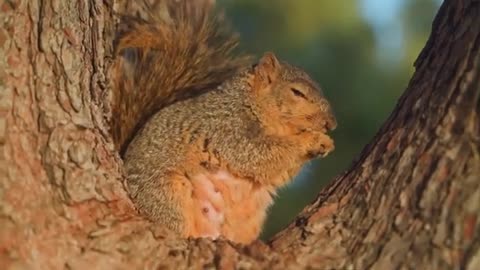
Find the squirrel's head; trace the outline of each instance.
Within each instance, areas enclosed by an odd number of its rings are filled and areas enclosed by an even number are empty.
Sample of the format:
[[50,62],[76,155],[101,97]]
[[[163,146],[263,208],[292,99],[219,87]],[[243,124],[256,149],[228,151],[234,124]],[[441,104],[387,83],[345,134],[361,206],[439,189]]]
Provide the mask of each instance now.
[[306,131],[315,131],[325,133],[336,128],[337,123],[330,105],[324,96],[319,86],[301,69],[279,61],[272,52],[266,52],[253,69],[253,75],[252,90],[255,95],[262,112],[267,112],[268,119],[263,119],[270,124],[277,123],[276,128],[281,130],[285,133],[300,133]]

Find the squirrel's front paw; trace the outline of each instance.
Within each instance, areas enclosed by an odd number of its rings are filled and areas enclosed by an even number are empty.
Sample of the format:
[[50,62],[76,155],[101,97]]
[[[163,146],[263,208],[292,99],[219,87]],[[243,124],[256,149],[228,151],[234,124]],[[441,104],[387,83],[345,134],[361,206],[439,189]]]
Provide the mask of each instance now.
[[307,151],[307,158],[312,159],[312,158],[321,157],[325,157],[331,152],[334,150],[334,142],[328,135],[321,133],[319,133],[315,136],[312,148]]

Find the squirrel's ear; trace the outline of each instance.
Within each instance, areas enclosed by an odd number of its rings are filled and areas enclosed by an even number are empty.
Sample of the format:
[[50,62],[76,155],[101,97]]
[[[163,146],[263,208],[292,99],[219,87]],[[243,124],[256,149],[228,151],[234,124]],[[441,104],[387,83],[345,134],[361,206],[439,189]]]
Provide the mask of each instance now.
[[271,52],[266,52],[255,67],[254,73],[255,75],[255,83],[257,87],[263,88],[268,86],[276,80],[279,74],[280,64],[275,55]]

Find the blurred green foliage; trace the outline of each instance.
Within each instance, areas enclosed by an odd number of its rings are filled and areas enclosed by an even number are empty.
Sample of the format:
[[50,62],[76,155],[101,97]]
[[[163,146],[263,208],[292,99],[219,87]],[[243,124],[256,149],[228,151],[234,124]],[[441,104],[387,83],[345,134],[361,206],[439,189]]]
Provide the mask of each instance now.
[[[227,14],[236,29],[240,32],[242,40],[242,49],[260,56],[266,51],[273,51],[282,59],[305,69],[322,87],[333,106],[339,124],[333,135],[336,142],[336,150],[325,159],[313,162],[306,167],[293,184],[281,191],[272,209],[263,235],[264,239],[286,226],[303,207],[314,199],[319,190],[337,175],[345,171],[366,144],[370,141],[393,108],[397,100],[405,89],[414,70],[413,63],[428,38],[434,16],[439,6],[439,0],[383,0],[369,1],[368,5],[359,0],[271,0],[267,1],[249,0],[219,0],[219,5],[226,8]],[[381,16],[382,9],[374,5],[387,3],[382,1],[396,1],[397,13],[386,25],[372,23],[371,17],[365,16],[365,10],[371,16]],[[390,50],[380,47],[382,43],[398,40]],[[394,33],[395,29],[401,29],[399,33]]]

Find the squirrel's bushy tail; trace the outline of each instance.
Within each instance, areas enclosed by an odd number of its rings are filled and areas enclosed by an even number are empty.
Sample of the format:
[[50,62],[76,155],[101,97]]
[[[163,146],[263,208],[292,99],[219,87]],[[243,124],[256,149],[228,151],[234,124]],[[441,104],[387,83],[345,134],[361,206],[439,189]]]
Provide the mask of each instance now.
[[116,146],[122,153],[136,131],[158,110],[175,101],[187,98],[213,88],[224,81],[249,62],[249,56],[234,56],[234,51],[238,42],[237,36],[226,26],[223,17],[215,15],[213,4],[208,0],[163,0],[150,14],[149,18],[145,19],[126,17],[122,18],[116,40],[116,57],[113,67],[114,85],[112,111],[111,133]]

